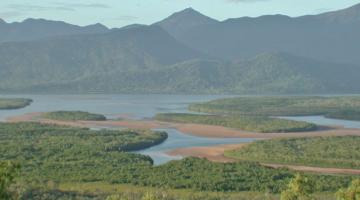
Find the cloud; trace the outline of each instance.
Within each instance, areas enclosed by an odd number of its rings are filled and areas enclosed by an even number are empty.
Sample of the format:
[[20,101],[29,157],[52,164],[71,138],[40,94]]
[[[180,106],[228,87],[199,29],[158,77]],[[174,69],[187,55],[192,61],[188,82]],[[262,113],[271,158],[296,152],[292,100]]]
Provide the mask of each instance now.
[[7,7],[12,10],[15,11],[27,12],[30,11],[75,11],[76,9],[83,8],[102,8],[102,9],[106,8],[110,8],[110,6],[103,4],[95,3],[91,4],[73,3],[54,3],[52,4],[45,5],[27,4],[9,4]]
[[55,3],[55,5],[59,5],[60,6],[74,9],[75,8],[110,8],[110,6],[105,4],[97,3],[92,3],[88,4],[82,3]]
[[25,11],[23,12],[32,11],[47,11],[51,10],[62,11],[73,11],[75,10],[69,7],[59,6],[44,6],[40,5],[26,4],[11,4],[7,6],[7,7],[13,10],[20,11]]

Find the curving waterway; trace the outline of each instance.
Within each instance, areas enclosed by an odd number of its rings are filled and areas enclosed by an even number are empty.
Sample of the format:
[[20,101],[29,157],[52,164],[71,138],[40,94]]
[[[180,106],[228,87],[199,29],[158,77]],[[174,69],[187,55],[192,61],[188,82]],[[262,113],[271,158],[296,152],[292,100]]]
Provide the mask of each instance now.
[[[169,112],[173,112],[188,113],[187,106],[192,103],[204,102],[216,99],[231,97],[223,95],[0,95],[0,98],[12,98],[16,97],[33,99],[34,101],[31,105],[25,108],[16,110],[0,110],[0,121],[6,121],[6,118],[22,115],[27,113],[55,111],[59,110],[74,111],[85,111],[102,114],[110,119],[127,118],[139,120],[153,117],[156,113]],[[227,144],[247,143],[256,140],[253,138],[211,138],[199,137],[185,134],[175,129],[158,129],[168,133],[168,138],[164,143],[142,151],[136,152],[152,157],[156,165],[164,163],[173,160],[180,159],[181,157],[167,155],[166,152],[179,148],[193,147],[198,146],[209,146]],[[322,116],[307,116],[303,117],[280,117],[284,118],[315,123],[321,125],[342,126],[346,128],[360,128],[360,122],[356,121],[341,120],[329,119]],[[109,127],[100,127],[104,129]]]
[[[161,112],[173,112],[188,113],[187,107],[190,103],[203,102],[216,99],[230,97],[222,95],[0,95],[0,98],[29,98],[35,101],[31,105],[25,108],[16,110],[0,110],[0,121],[6,121],[7,118],[22,115],[27,113],[55,111],[59,110],[74,111],[85,111],[95,113],[103,114],[109,119],[115,119],[124,117],[138,120],[150,118]],[[198,146],[206,146],[226,144],[234,144],[253,141],[255,139],[246,139],[242,138],[236,139],[232,138],[225,139],[198,137],[185,134],[175,129],[161,129],[168,133],[168,139],[163,143],[154,147],[141,151],[136,152],[142,154],[151,156],[155,164],[161,164],[171,160],[180,159],[180,157],[166,155],[166,152],[174,149]],[[95,127],[95,129],[102,128],[110,128],[108,127]]]

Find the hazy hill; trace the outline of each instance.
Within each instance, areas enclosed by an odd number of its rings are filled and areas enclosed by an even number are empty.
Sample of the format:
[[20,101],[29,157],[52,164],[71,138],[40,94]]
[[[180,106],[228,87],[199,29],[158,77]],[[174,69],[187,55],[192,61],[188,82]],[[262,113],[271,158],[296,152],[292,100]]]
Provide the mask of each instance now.
[[[11,32],[10,27],[20,25],[22,31],[31,30],[29,35],[13,35],[15,42],[0,43],[0,92],[33,92],[54,93],[58,92],[71,93],[97,92],[118,93],[191,93],[282,94],[335,93],[360,93],[360,40],[357,39],[360,34],[359,17],[360,4],[347,9],[316,15],[303,16],[296,18],[280,15],[263,16],[255,18],[246,17],[226,20],[222,22],[211,19],[192,9],[188,9],[174,14],[160,22],[150,26],[136,24],[117,29],[110,30],[100,25],[81,27],[67,24],[63,22],[55,22],[43,20],[27,20],[21,23],[7,23],[0,20],[0,33]],[[53,32],[52,26],[60,31]]]
[[[234,60],[238,60],[255,56],[261,53],[278,51],[315,59],[334,62],[360,64],[360,58],[357,53],[360,52],[360,41],[358,37],[360,34],[360,4],[347,9],[316,15],[293,18],[282,15],[271,15],[254,18],[244,17],[222,21],[224,22],[200,24],[196,26],[191,26],[181,32],[174,33],[169,31],[177,39],[190,47],[219,58],[224,58]],[[184,11],[182,17],[182,24],[192,24],[192,20],[186,21],[187,17],[183,15],[193,16]],[[177,24],[168,23],[165,30],[176,30]],[[178,18],[171,16],[166,21],[172,22]]]
[[[11,90],[22,91],[29,91],[38,92],[55,91],[68,93],[75,92],[140,93],[216,93],[269,94],[324,93],[345,93],[360,92],[360,88],[358,82],[359,67],[350,65],[345,65],[341,68],[336,65],[312,60],[285,54],[262,54],[250,59],[237,63],[223,61],[196,59],[180,62],[176,64],[159,67],[154,67],[133,69],[115,68],[106,72],[89,73],[73,76],[68,73],[67,81],[56,80],[58,75],[50,75],[47,81],[36,84],[25,84],[39,79],[28,80],[24,74],[24,82],[21,87],[15,87]],[[4,79],[1,77],[0,85],[4,85]]]
[[101,24],[96,24],[82,27],[74,25],[59,21],[54,21],[42,19],[27,19],[21,22],[7,23],[3,20],[0,19],[0,42],[19,41],[25,41],[41,39],[51,37],[70,35],[85,34],[104,33],[108,31],[108,28]]
[[144,26],[140,27],[122,30],[116,30],[108,33],[95,35],[79,35],[38,41],[6,43],[0,45],[0,87],[4,89],[16,89],[32,87],[49,84],[57,84],[70,81],[80,80],[90,76],[98,75],[113,74],[120,76],[122,71],[131,71],[151,69],[155,69],[165,65],[170,65],[187,60],[202,56],[198,53],[188,48],[179,43],[166,32],[157,26]]

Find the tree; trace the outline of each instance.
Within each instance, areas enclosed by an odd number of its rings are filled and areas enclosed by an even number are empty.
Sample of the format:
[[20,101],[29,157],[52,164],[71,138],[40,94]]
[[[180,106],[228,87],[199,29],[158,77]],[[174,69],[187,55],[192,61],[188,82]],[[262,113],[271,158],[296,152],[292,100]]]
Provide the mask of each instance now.
[[11,162],[0,162],[0,199],[10,199],[12,195],[12,194],[9,190],[10,186],[15,182],[15,178],[16,178],[19,172],[20,166]]
[[340,189],[337,193],[336,195],[338,200],[360,200],[360,179],[357,179],[352,182],[352,184],[346,189]]
[[297,174],[290,182],[288,185],[286,190],[281,193],[281,200],[309,200],[313,199],[311,195],[311,194],[313,191],[312,183],[310,182],[308,178],[304,177],[299,174]]

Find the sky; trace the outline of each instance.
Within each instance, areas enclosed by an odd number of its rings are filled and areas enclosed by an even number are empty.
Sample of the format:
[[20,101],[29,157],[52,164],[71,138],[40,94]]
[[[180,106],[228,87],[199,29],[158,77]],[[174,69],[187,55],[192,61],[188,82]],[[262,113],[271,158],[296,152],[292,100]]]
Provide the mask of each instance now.
[[35,0],[0,0],[0,17],[8,22],[21,21],[27,18],[42,18],[52,20],[57,20],[79,25],[87,25],[97,23],[101,23],[109,27],[121,27],[127,25],[136,23],[143,24],[151,24],[165,18],[173,13],[184,9],[190,7],[206,15],[219,20],[224,20],[230,18],[236,18],[246,16],[253,17],[270,14],[282,14],[295,17],[303,15],[314,14],[346,8],[356,4],[360,3],[360,0],[101,0]]

